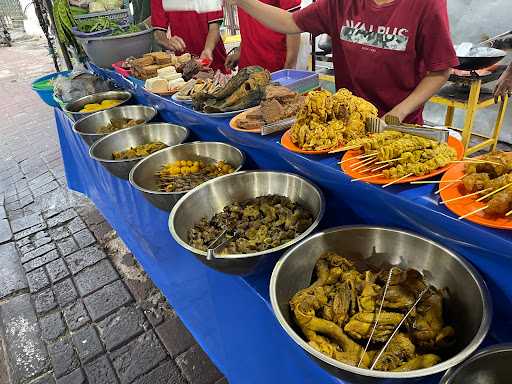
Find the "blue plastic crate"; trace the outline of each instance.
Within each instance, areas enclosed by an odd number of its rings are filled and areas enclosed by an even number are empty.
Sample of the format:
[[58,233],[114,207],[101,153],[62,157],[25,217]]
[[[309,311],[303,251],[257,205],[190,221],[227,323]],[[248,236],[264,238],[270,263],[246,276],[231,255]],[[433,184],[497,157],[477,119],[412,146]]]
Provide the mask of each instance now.
[[59,72],[55,72],[44,76],[37,79],[32,82],[32,90],[37,93],[43,102],[52,107],[61,107],[54,98],[53,95],[53,87],[49,88],[41,89],[34,87],[35,84],[41,82],[48,80],[54,79],[61,75],[64,76],[68,76],[71,71],[63,71]]
[[313,72],[300,70],[285,69],[271,73],[271,80],[296,92],[300,93],[304,93],[319,87],[319,75]]

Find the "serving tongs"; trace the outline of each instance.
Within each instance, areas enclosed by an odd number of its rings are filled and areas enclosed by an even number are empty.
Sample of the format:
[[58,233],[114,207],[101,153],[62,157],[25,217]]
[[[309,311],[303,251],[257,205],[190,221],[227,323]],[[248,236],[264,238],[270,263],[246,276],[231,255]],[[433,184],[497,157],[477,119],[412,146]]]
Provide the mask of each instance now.
[[272,123],[263,125],[261,129],[261,134],[262,136],[286,130],[294,125],[296,121],[296,117],[292,117]]
[[221,233],[216,239],[211,242],[208,246],[206,259],[210,261],[215,259],[217,254],[231,241],[237,237],[238,237],[239,233],[237,230],[225,229]]
[[386,116],[385,121],[376,117],[371,117],[366,120],[366,129],[368,133],[381,133],[388,130],[398,131],[404,133],[425,137],[442,143],[447,143],[449,136],[449,129],[442,127],[433,127],[425,125],[417,125],[400,123],[400,121],[395,116]]
[[[418,297],[414,303],[409,309],[397,326],[395,328],[383,347],[377,355],[369,369],[373,371],[375,367],[380,358],[387,348],[394,337],[408,317],[413,311],[421,300],[425,294],[429,290],[429,286],[426,286],[424,290],[420,293]],[[394,267],[392,267],[389,272],[381,301],[377,315],[370,336],[364,349],[358,364],[357,367],[359,367],[363,359],[366,354],[373,337],[375,331],[378,325],[382,310],[384,301],[386,296],[393,273]]]

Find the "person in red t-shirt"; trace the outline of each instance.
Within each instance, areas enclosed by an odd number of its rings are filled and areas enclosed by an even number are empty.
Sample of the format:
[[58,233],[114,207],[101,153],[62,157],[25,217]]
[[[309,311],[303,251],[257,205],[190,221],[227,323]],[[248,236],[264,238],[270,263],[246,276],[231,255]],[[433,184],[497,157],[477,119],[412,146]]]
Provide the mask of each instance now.
[[444,85],[450,75],[450,69],[458,64],[450,35],[446,0],[319,0],[307,7],[292,14],[255,0],[225,0],[231,4],[236,4],[257,19],[275,31],[288,34],[297,34],[303,32],[309,32],[315,35],[326,33],[332,38],[334,64],[337,88],[347,88],[355,94],[368,100],[378,107],[381,116],[387,114],[396,116],[402,121],[413,123],[423,123],[422,112],[424,103]]
[[[195,56],[212,60],[211,68],[215,70],[219,69],[225,72],[225,62],[227,54],[223,43],[220,37],[220,25],[223,20],[223,11],[204,13],[199,13],[192,11],[166,11],[163,9],[162,0],[151,0],[151,21],[152,25],[155,30],[154,36],[157,43],[163,47],[179,54],[181,53],[188,52]],[[168,27],[170,27],[171,37],[167,36]]]
[[[254,65],[258,65],[272,72],[286,68],[295,68],[300,45],[300,35],[287,35],[273,31],[262,24],[243,10],[239,8],[238,15],[241,38],[240,49],[229,55],[225,66],[233,68],[237,65],[241,68]],[[277,7],[288,12],[293,12],[300,9],[301,0],[261,0],[266,4]]]

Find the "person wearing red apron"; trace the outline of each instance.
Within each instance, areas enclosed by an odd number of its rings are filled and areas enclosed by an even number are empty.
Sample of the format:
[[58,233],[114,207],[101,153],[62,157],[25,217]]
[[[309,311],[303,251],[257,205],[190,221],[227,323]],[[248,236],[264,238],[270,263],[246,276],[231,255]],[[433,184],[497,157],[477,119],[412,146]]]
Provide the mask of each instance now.
[[[220,36],[220,26],[223,20],[223,11],[203,13],[199,13],[192,11],[165,11],[163,8],[162,0],[151,0],[151,21],[152,25],[155,30],[155,41],[164,48],[172,51],[178,54],[188,52],[195,56],[202,58],[206,58],[212,61],[211,69],[225,71],[226,50]],[[170,37],[167,33],[170,28]]]
[[[239,7],[238,13],[241,41],[239,50],[229,55],[225,65],[232,68],[237,65],[241,68],[256,65],[260,66],[272,72],[286,68],[295,68],[300,44],[300,35],[287,35],[273,31],[251,16]],[[266,4],[277,7],[288,12],[293,12],[300,9],[301,0],[262,0]]]
[[237,5],[272,29],[281,33],[296,34],[303,32],[309,32],[315,35],[326,33],[332,37],[333,58],[337,88],[347,88],[355,94],[373,103],[379,109],[380,117],[387,114],[396,116],[402,121],[419,124],[423,123],[422,112],[424,103],[444,85],[449,76],[452,67],[459,65],[451,39],[448,20],[446,0],[319,0],[307,7],[292,14],[288,13],[255,0],[228,0]]

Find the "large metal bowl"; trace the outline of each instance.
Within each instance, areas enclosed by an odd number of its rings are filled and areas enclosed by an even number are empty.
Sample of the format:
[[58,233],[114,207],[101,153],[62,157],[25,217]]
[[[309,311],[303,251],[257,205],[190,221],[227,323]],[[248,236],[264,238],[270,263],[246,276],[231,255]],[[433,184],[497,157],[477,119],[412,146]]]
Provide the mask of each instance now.
[[[142,120],[146,123],[153,119],[157,113],[156,108],[140,105],[132,105],[128,106],[116,107],[114,108],[97,112],[81,119],[73,124],[73,130],[80,135],[85,142],[90,146],[96,141],[105,136],[109,135],[109,133],[97,133],[97,129],[108,124],[113,119],[126,118],[131,119]],[[125,130],[132,127],[124,128]]]
[[151,123],[120,130],[110,134],[98,140],[90,147],[89,154],[91,158],[98,161],[111,173],[116,176],[124,179],[128,179],[130,171],[143,157],[121,160],[115,160],[111,157],[114,151],[122,151],[132,147],[153,142],[161,142],[170,147],[175,145],[180,144],[186,140],[189,134],[189,130],[184,127],[167,123]]
[[[458,364],[470,356],[482,342],[489,329],[492,313],[492,306],[489,293],[484,280],[470,264],[454,253],[430,240],[402,230],[378,227],[354,226],[356,227],[339,227],[315,234],[288,251],[277,263],[272,274],[270,284],[270,298],[275,315],[280,324],[292,339],[301,347],[322,367],[341,379],[353,383],[381,383],[383,378],[394,382],[401,382],[442,372]],[[457,342],[453,350],[453,356],[432,367],[403,373],[378,371],[359,368],[342,363],[326,356],[311,347],[299,333],[291,317],[288,302],[295,293],[311,284],[313,269],[320,256],[327,251],[333,251],[348,257],[366,259],[369,263],[378,267],[391,264],[405,268],[413,268],[423,273],[429,283],[439,288],[448,288],[450,299],[445,308],[445,316],[457,333]]]
[[164,149],[147,157],[139,162],[131,171],[129,177],[130,183],[144,195],[154,206],[165,211],[171,211],[172,207],[189,191],[179,192],[163,192],[159,191],[155,174],[158,171],[165,165],[180,160],[200,160],[211,159],[217,161],[225,161],[232,165],[237,172],[242,167],[245,161],[245,157],[243,153],[235,147],[228,144],[217,142],[194,142],[178,145]]
[[[221,177],[210,181],[199,186],[188,193],[174,207],[169,217],[169,229],[173,237],[180,245],[194,254],[201,262],[219,271],[232,274],[244,275],[252,273],[271,256],[273,256],[306,237],[317,227],[324,214],[324,198],[322,193],[314,184],[296,174],[266,171],[245,171]],[[206,260],[206,252],[188,245],[187,232],[204,217],[210,218],[221,211],[229,204],[253,198],[272,194],[288,197],[291,201],[300,203],[311,211],[315,219],[312,225],[303,233],[293,240],[281,246],[265,251],[248,254],[236,254],[218,255],[212,260]]]
[[512,344],[498,344],[482,350],[477,353],[460,365],[449,370],[441,379],[440,384],[510,384],[512,376]]
[[85,117],[93,114],[97,112],[80,112],[87,104],[100,103],[105,100],[119,100],[122,102],[114,107],[113,107],[102,110],[103,111],[117,107],[122,105],[128,101],[132,96],[131,92],[125,91],[108,91],[104,92],[101,92],[86,96],[80,98],[71,102],[67,103],[64,108],[64,111],[73,118],[74,121],[77,121]]

